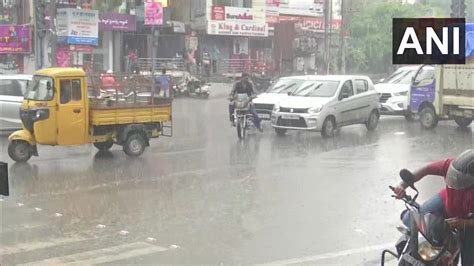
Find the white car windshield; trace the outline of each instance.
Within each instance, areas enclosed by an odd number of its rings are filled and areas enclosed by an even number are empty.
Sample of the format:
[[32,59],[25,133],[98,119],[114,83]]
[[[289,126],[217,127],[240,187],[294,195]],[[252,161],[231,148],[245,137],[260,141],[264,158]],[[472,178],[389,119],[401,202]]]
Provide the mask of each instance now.
[[384,83],[399,84],[410,84],[412,79],[416,72],[416,70],[412,70],[403,70],[397,71],[387,78],[384,82]]
[[306,80],[298,79],[284,78],[286,79],[280,79],[269,88],[266,92],[268,93],[272,93],[285,94],[293,91],[302,85],[305,81]]
[[322,80],[316,81],[312,80],[314,81],[309,81],[305,82],[302,86],[293,93],[294,96],[315,97],[330,97],[334,96],[336,92],[340,82],[338,81],[332,81]]
[[33,100],[44,101],[51,100],[53,96],[53,82],[52,78],[43,76],[34,76],[32,81],[29,83],[25,97],[25,98],[29,100]]

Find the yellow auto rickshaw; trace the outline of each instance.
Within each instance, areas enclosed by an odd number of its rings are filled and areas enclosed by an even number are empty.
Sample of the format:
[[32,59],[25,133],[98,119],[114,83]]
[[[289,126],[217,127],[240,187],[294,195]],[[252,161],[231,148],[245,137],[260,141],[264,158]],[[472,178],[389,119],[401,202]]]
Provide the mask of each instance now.
[[[94,79],[79,68],[47,68],[35,72],[33,79],[30,83],[20,110],[20,115],[24,128],[9,135],[8,153],[13,160],[19,162],[24,162],[30,159],[32,155],[38,156],[37,144],[46,145],[79,145],[91,143],[102,152],[109,149],[115,144],[123,146],[124,152],[130,156],[140,156],[149,144],[149,140],[164,135],[163,130],[167,127],[171,133],[171,124],[172,99],[156,96],[150,79],[122,76],[120,91],[105,91]],[[145,80],[149,83],[137,83],[137,80]]]

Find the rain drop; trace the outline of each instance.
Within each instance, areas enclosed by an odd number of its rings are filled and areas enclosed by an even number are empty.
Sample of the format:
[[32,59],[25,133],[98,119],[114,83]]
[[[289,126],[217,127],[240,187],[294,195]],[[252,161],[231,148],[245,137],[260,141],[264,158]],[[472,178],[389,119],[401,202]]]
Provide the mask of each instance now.
[[404,132],[396,132],[393,134],[398,135],[403,135],[406,133]]
[[2,198],[0,198],[0,202],[3,202],[5,200]]
[[158,240],[152,237],[148,237],[147,240],[149,242],[155,242]]
[[177,245],[172,245],[168,248],[172,249],[176,249],[181,248]]
[[22,203],[17,203],[17,206],[21,207],[25,205]]
[[96,228],[101,229],[105,228],[106,226],[102,224],[98,224],[96,227]]
[[34,208],[35,210],[35,211],[39,212],[43,210],[42,209],[38,207]]
[[55,213],[55,217],[61,217],[64,215],[60,213]]

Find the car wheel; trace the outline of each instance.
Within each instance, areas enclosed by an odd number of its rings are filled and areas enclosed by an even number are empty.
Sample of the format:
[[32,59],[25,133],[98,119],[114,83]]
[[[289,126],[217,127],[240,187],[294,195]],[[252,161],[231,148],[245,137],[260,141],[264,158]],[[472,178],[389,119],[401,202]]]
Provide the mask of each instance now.
[[287,130],[282,128],[274,128],[275,131],[278,136],[284,136],[286,134]]
[[336,124],[334,118],[332,117],[327,117],[324,122],[323,125],[321,132],[322,137],[328,138],[329,137],[333,137],[335,133],[336,128]]
[[137,133],[133,133],[128,136],[128,137],[125,143],[124,144],[123,149],[126,154],[130,156],[136,157],[141,155],[144,151],[146,147],[146,142],[142,134]]
[[30,145],[28,142],[21,140],[14,140],[9,144],[8,149],[8,153],[11,159],[17,162],[25,162],[29,160],[31,158],[32,154],[32,150]]
[[379,115],[376,111],[372,111],[369,117],[367,123],[366,121],[366,126],[369,131],[372,131],[376,129],[379,121]]
[[93,143],[94,146],[100,151],[108,151],[113,145],[114,144],[113,141],[109,140],[109,141]]
[[438,119],[433,108],[427,106],[422,109],[420,113],[420,123],[424,129],[430,129],[435,128],[438,122]]
[[461,118],[456,118],[454,119],[457,125],[462,128],[466,128],[472,123],[472,119],[466,118],[465,118],[459,117]]

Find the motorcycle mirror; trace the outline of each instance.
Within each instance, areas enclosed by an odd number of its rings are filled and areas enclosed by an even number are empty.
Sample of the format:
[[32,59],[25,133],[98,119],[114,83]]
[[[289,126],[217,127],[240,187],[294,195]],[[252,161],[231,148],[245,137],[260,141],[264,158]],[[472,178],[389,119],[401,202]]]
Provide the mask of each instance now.
[[402,180],[412,188],[414,189],[414,187],[413,185],[415,181],[415,177],[413,173],[406,169],[402,169],[399,174]]

